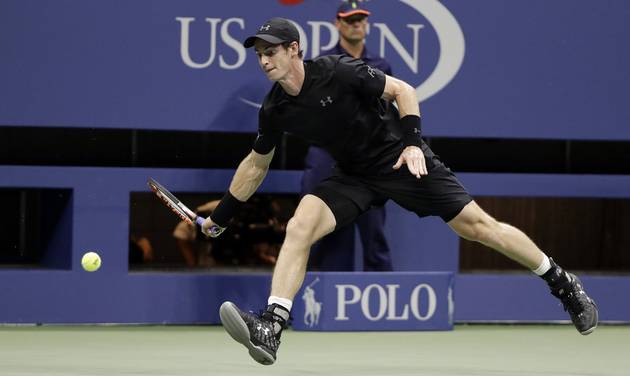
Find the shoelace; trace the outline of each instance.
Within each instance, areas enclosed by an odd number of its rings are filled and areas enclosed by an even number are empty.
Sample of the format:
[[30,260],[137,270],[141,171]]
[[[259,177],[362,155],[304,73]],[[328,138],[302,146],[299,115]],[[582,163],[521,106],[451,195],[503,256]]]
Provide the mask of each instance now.
[[571,291],[560,299],[563,305],[565,311],[569,311],[575,314],[580,315],[585,309],[590,302],[583,290],[580,289]]

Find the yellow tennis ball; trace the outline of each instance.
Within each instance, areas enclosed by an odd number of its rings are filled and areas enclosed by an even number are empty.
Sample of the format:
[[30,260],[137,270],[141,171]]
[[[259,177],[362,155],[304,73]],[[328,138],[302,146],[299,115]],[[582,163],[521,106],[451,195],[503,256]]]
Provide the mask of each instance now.
[[98,270],[100,268],[101,264],[101,259],[99,255],[97,253],[93,252],[88,252],[83,255],[81,262],[83,269],[89,272],[93,272]]

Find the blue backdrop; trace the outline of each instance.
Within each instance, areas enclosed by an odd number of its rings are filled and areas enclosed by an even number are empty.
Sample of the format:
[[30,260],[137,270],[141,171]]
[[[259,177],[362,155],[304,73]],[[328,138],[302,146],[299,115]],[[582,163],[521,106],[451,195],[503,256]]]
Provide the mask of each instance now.
[[[218,323],[218,309],[223,300],[231,300],[248,309],[257,309],[265,306],[270,286],[270,274],[220,273],[128,272],[128,237],[131,192],[147,191],[146,178],[153,177],[175,192],[221,191],[228,185],[233,171],[219,170],[12,166],[0,166],[0,188],[44,188],[69,190],[72,198],[66,202],[66,209],[56,225],[57,237],[49,245],[48,253],[67,262],[44,265],[45,269],[0,269],[0,323],[39,323],[108,322],[131,323]],[[529,272],[513,274],[455,274],[453,294],[455,321],[535,321],[566,320],[567,316],[556,299],[549,294],[544,282]],[[401,272],[426,271],[458,272],[459,240],[438,218],[421,219],[389,202],[386,235],[391,246],[394,269]],[[630,176],[522,174],[463,174],[457,176],[474,196],[577,197],[626,198],[630,196]],[[630,275],[598,276],[584,275],[582,279],[600,309],[600,319],[609,322],[630,322],[630,300],[626,297],[630,287]],[[261,187],[261,192],[276,193],[298,192],[301,173],[294,171],[271,171]],[[88,250],[97,250],[102,257],[103,264],[97,273],[86,273],[80,266],[81,255]],[[320,290],[323,281],[315,288],[318,300],[326,291]],[[390,283],[385,276],[380,282],[382,286]],[[407,290],[399,299],[410,297]],[[397,315],[403,307],[396,306]],[[310,277],[306,283],[313,285]]]
[[[242,49],[239,43],[267,18],[280,15],[294,20],[302,29],[307,59],[335,43],[337,37],[332,23],[337,0],[305,0],[301,5],[285,6],[276,0],[235,0],[220,3],[197,0],[74,1],[4,0],[0,3],[0,125],[168,129],[254,132],[256,128],[256,107],[270,85],[259,71],[254,53]],[[367,43],[370,49],[391,61],[395,74],[417,87],[422,102],[427,136],[556,138],[563,139],[630,139],[630,109],[626,87],[630,87],[630,49],[624,47],[630,39],[630,3],[623,0],[556,0],[500,1],[374,0],[369,3],[373,11]]]

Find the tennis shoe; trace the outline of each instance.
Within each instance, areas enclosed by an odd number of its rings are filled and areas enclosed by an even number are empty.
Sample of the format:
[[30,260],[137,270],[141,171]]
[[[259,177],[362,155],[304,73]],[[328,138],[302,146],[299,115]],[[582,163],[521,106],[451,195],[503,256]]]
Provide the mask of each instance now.
[[566,279],[557,285],[551,287],[551,293],[560,300],[564,308],[564,310],[568,312],[575,327],[583,335],[587,335],[591,333],[596,329],[598,322],[598,309],[594,301],[587,295],[579,278],[573,274],[563,271],[566,275]]
[[276,360],[276,356],[280,343],[281,332],[286,326],[287,321],[289,317],[289,312],[281,306],[274,304],[268,306],[266,310],[259,314],[241,311],[233,302],[224,302],[220,308],[220,319],[225,329],[232,338],[247,348],[251,357],[256,361],[264,365],[272,365]]

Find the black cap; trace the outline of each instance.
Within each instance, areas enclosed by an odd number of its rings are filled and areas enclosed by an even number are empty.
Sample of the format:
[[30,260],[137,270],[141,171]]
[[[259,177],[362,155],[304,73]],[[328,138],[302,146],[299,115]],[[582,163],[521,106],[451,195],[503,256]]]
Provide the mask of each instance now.
[[345,0],[339,7],[337,11],[337,17],[344,18],[356,15],[360,15],[369,16],[370,14],[365,5],[363,1],[353,0]]
[[291,42],[295,41],[300,42],[300,38],[298,30],[289,20],[282,18],[273,18],[260,25],[256,34],[247,38],[243,43],[244,47],[248,48],[252,47],[257,39],[261,39],[273,44],[279,44],[285,42]]

